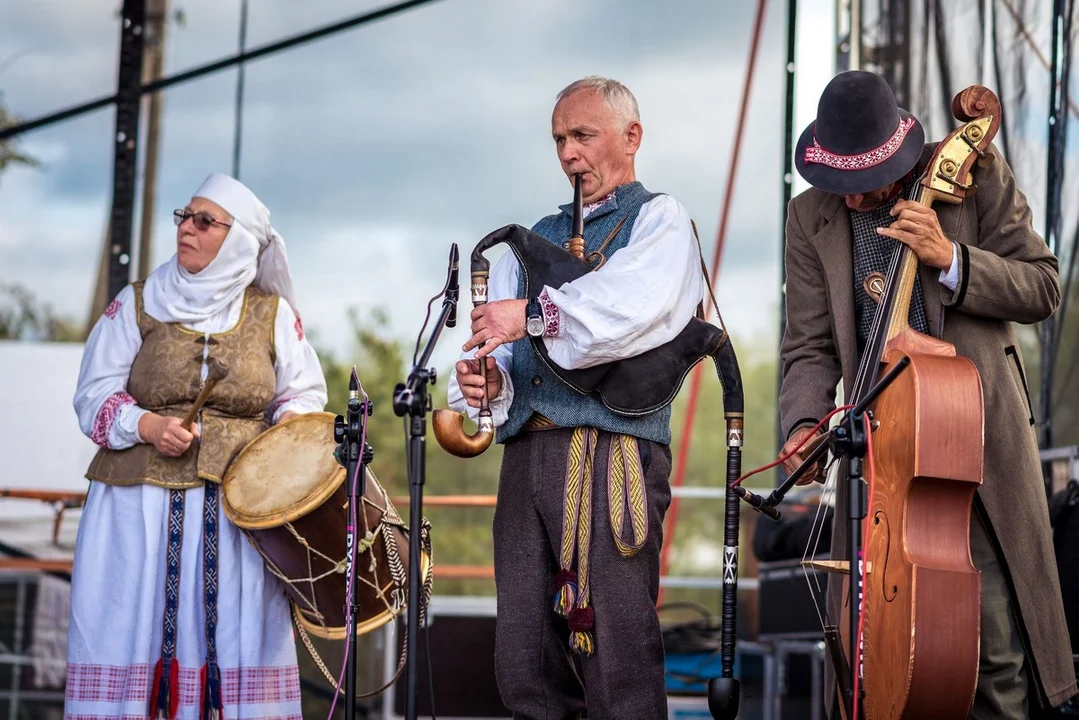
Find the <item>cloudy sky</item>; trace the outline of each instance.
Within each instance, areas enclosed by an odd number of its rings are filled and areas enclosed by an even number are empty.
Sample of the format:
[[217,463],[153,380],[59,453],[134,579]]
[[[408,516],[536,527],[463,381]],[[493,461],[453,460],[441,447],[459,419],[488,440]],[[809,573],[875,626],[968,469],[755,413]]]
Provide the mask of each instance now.
[[[528,225],[572,197],[550,140],[550,113],[556,92],[577,77],[596,73],[621,79],[638,96],[645,133],[636,169],[644,185],[680,199],[697,221],[708,258],[714,246],[748,53],[755,2],[620,0],[443,0],[247,65],[241,178],[263,199],[287,244],[304,324],[317,343],[348,359],[346,308],[387,307],[395,335],[414,339],[428,298],[441,288],[449,245],[456,241],[466,257],[481,236],[510,221]],[[111,201],[113,111],[108,109],[23,135],[21,149],[43,160],[41,169],[10,169],[0,180],[0,281],[19,281],[64,315],[85,318]],[[773,343],[777,328],[786,3],[770,2],[768,8],[717,293],[728,326],[739,336]],[[0,7],[0,92],[12,113],[31,118],[116,91],[118,0],[37,0]],[[236,71],[230,70],[169,89],[164,96],[153,266],[168,259],[175,248],[171,210],[182,206],[208,173],[231,170]],[[238,42],[239,0],[169,0],[186,18],[167,29],[165,70],[169,75],[234,53]],[[254,47],[389,4],[372,0],[251,0],[247,46]],[[819,90],[832,72],[832,0],[801,2],[799,129],[811,119]],[[448,362],[466,338],[463,324],[444,335],[435,360]]]

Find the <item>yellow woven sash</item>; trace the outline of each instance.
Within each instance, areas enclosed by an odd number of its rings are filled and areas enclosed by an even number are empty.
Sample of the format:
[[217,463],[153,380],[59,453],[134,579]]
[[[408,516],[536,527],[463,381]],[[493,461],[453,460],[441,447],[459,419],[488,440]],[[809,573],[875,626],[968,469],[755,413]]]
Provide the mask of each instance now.
[[[646,493],[637,439],[631,436],[617,435],[612,438],[608,476],[609,512],[614,541],[623,557],[632,557],[642,548],[647,538],[648,531]],[[624,521],[627,509],[629,513],[634,541],[631,545],[623,540]]]
[[[594,611],[590,604],[589,575],[594,457],[598,439],[598,431],[593,428],[574,428],[569,447],[564,494],[564,507],[559,571],[555,579],[555,611],[568,619],[570,630],[570,647],[579,654],[590,655],[594,650]],[[644,546],[648,532],[646,494],[636,437],[622,435],[612,435],[608,467],[608,494],[609,514],[614,541],[623,557],[632,557]],[[634,541],[628,544],[622,537],[628,513]]]

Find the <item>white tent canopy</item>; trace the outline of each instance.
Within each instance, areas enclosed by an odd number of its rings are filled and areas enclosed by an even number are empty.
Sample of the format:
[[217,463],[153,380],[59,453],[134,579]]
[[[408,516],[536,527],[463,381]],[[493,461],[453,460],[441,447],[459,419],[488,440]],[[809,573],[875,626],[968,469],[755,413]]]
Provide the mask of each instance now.
[[[97,448],[80,430],[72,403],[83,349],[80,343],[37,343],[0,341],[0,377],[4,377],[3,410],[0,414],[0,437],[2,441],[0,488],[85,492],[89,486],[84,474]],[[23,499],[0,498],[0,542],[34,556],[48,558],[71,557],[80,512],[71,509],[64,515],[58,548],[52,544],[53,507],[43,502]]]

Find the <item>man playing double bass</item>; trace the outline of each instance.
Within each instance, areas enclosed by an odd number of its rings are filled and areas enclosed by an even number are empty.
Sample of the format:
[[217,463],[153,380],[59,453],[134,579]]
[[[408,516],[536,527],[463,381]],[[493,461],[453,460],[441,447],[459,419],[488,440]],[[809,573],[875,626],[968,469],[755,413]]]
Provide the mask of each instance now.
[[[577,81],[559,93],[552,117],[552,133],[561,167],[571,183],[581,174],[585,253],[602,253],[597,269],[559,287],[536,288],[537,297],[523,298],[521,265],[510,251],[491,270],[487,302],[472,311],[472,337],[465,345],[466,357],[484,358],[490,405],[499,443],[505,444],[493,529],[497,594],[496,675],[503,702],[516,718],[574,718],[586,709],[593,720],[662,720],[667,717],[662,642],[656,608],[663,518],[670,502],[670,405],[639,417],[615,415],[594,396],[578,394],[548,369],[530,341],[541,337],[554,362],[567,369],[590,367],[638,355],[672,340],[690,321],[705,292],[699,254],[688,212],[670,196],[650,192],[635,178],[634,159],[643,135],[635,98],[620,82],[592,77]],[[450,407],[476,417],[485,382],[476,359],[459,361],[449,391]],[[560,246],[571,239],[571,204],[537,222],[532,231]],[[622,471],[627,493],[612,492],[614,467]],[[616,514],[626,525],[621,535],[612,529]],[[571,650],[578,654],[584,682],[577,675]]]
[[[794,155],[798,171],[813,187],[791,200],[786,228],[786,327],[782,343],[781,423],[788,439],[782,454],[793,451],[835,406],[835,390],[841,378],[848,394],[876,314],[875,298],[897,241],[907,244],[921,261],[908,316],[911,328],[953,344],[957,355],[971,359],[980,374],[984,403],[984,476],[974,500],[970,529],[971,558],[981,577],[981,634],[977,687],[970,718],[1028,718],[1073,696],[1076,688],[1054,556],[1032,411],[1021,352],[1011,323],[1039,323],[1054,313],[1060,298],[1057,259],[1032,227],[1031,213],[1008,165],[994,147],[992,163],[973,172],[978,191],[959,205],[944,205],[939,211],[905,199],[932,152],[917,119],[899,107],[885,80],[869,72],[851,71],[836,75],[820,96],[817,119],[803,132]],[[833,558],[847,558],[847,492],[839,489],[833,531]],[[840,618],[840,584],[836,575],[829,585],[829,617]],[[802,461],[796,454],[783,465],[791,473]]]

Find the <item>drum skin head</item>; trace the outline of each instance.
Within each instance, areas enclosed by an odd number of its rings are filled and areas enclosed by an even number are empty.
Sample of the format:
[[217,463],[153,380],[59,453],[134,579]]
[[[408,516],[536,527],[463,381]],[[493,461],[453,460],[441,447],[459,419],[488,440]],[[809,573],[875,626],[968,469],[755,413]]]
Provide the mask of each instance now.
[[326,411],[300,415],[273,427],[259,435],[238,454],[223,478],[223,511],[235,525],[244,529],[261,529],[278,527],[304,516],[324,503],[344,481],[346,472],[333,455],[336,446],[333,435],[335,415]]

